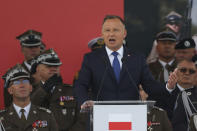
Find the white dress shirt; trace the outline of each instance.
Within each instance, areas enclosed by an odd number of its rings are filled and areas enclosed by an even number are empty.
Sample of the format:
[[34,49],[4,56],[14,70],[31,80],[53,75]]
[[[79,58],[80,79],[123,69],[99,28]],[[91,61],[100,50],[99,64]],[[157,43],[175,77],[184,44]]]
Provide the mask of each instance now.
[[[124,50],[122,45],[121,48],[116,51],[118,53],[117,57],[119,61],[120,65],[120,70],[122,67],[122,63],[121,59],[123,58],[123,52]],[[111,65],[112,67],[113,64],[114,56],[111,54],[115,51],[113,51],[106,46],[105,47],[106,51],[108,55]]]
[[26,107],[22,108],[16,105],[17,104],[13,104],[14,107],[19,117],[20,118],[21,118],[22,112],[20,112],[21,110],[22,109],[26,110],[24,112],[24,113],[26,120],[28,118],[29,110],[30,112],[31,103],[29,103]]

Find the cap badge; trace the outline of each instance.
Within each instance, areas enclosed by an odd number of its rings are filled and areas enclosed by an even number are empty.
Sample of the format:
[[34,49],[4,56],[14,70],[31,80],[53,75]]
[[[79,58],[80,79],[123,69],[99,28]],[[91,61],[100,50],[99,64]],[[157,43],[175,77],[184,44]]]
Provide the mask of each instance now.
[[189,47],[190,46],[190,42],[189,41],[185,41],[184,43],[185,47]]
[[187,92],[187,94],[189,97],[192,93],[191,92]]

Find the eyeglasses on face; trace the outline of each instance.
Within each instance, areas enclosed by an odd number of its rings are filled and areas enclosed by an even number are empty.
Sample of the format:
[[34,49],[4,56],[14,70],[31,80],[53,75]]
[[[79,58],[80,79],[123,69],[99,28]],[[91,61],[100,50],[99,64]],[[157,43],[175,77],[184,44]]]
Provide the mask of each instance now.
[[28,84],[30,83],[29,80],[25,79],[23,80],[17,80],[13,81],[13,85]]
[[182,73],[190,72],[189,73],[189,74],[193,74],[196,73],[196,70],[187,68],[181,68],[178,70]]

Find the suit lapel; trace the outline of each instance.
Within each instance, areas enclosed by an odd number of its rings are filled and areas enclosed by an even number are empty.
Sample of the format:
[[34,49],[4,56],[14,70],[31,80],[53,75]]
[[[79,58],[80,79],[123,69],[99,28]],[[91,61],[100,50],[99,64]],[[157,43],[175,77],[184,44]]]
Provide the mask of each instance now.
[[131,57],[131,53],[129,52],[127,48],[124,47],[124,49],[122,61],[122,68],[120,74],[120,83],[121,81],[121,80],[123,77],[126,72],[127,74],[128,66],[127,68],[128,63],[127,65],[128,61],[127,63],[129,57]]
[[115,81],[116,81],[117,84],[117,81],[115,77],[114,71],[112,67],[107,53],[105,47],[101,47],[103,48],[99,51],[101,51],[99,54],[102,62],[101,63],[105,65],[105,69],[104,68],[103,73],[106,69],[107,68],[108,68],[107,71],[109,75],[110,73],[110,77]]

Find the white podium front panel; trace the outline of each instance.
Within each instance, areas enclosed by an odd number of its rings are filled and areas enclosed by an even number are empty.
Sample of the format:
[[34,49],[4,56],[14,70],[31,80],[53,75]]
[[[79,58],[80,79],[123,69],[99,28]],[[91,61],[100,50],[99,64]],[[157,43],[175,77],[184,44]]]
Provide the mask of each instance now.
[[93,108],[93,131],[147,131],[147,105],[94,105]]

